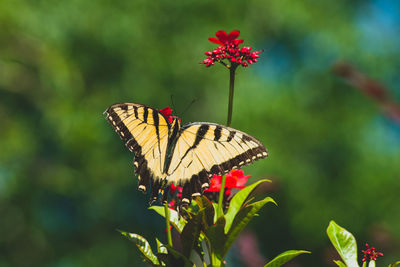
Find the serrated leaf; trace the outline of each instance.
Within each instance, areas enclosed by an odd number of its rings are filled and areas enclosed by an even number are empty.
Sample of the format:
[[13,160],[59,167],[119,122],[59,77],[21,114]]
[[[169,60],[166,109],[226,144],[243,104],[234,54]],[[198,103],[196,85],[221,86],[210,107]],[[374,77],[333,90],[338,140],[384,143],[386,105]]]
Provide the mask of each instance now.
[[338,260],[334,260],[334,264],[335,263],[340,267],[347,267],[342,261]]
[[[256,214],[266,203],[271,202],[275,203],[271,197],[266,197],[265,199],[258,201],[240,209],[235,217],[233,222],[227,235],[222,255],[224,257],[229,250],[233,243],[235,241],[239,234],[249,222]],[[224,229],[226,229],[226,225],[225,227]]]
[[243,206],[250,196],[253,191],[260,185],[264,183],[270,182],[270,180],[265,179],[257,182],[246,187],[235,194],[231,200],[229,206],[227,213],[225,215],[226,222],[224,232],[228,233],[236,215]]
[[290,250],[280,254],[272,260],[265,265],[264,267],[279,267],[281,266],[295,257],[299,255],[307,253],[311,253],[312,252],[301,250]]
[[357,258],[357,246],[356,241],[353,235],[345,229],[336,224],[334,221],[331,221],[327,229],[327,233],[330,240],[333,245],[347,266],[348,267],[358,267]]
[[[179,233],[181,233],[186,223],[186,220],[181,217],[179,218],[178,212],[170,209],[170,222]],[[152,206],[148,208],[152,210],[153,210],[165,218],[165,210],[163,206]]]
[[135,244],[142,253],[144,259],[149,263],[155,265],[159,265],[159,262],[157,258],[153,253],[151,249],[150,245],[146,239],[139,235],[122,231],[119,230],[120,233]]

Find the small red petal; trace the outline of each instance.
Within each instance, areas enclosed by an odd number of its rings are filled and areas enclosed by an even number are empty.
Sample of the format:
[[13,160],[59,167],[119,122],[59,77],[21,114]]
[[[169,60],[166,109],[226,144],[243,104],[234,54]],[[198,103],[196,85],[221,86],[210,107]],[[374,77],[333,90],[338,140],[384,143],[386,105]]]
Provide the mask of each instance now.
[[171,115],[172,111],[172,109],[167,106],[168,107],[163,108],[165,109],[160,110],[160,114],[161,112],[164,116],[169,117]]
[[228,36],[227,37],[227,38],[230,42],[234,40],[239,36],[240,32],[240,31],[235,30],[231,32],[230,32]]
[[224,43],[222,43],[219,39],[213,38],[209,38],[208,40],[213,43],[220,44],[220,45],[224,45]]
[[222,30],[221,30],[217,32],[216,35],[220,42],[221,41],[223,44],[228,41],[228,36],[226,32]]
[[243,39],[236,39],[235,42],[236,45],[242,44],[244,41]]

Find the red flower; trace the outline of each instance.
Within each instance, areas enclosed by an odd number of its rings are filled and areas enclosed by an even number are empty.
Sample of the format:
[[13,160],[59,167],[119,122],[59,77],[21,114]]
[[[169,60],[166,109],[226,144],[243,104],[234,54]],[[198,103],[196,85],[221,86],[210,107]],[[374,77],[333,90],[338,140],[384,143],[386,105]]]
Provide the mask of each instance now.
[[168,107],[164,107],[166,108],[160,110],[160,114],[161,113],[168,119],[169,123],[172,123],[174,119],[178,119],[180,123],[181,121],[181,119],[175,116],[171,116],[172,112],[172,109],[171,108],[167,106]]
[[210,181],[210,187],[207,189],[205,189],[205,192],[219,192],[221,188],[222,175],[216,175],[214,174]]
[[242,39],[235,39],[239,36],[240,32],[240,31],[235,30],[228,34],[225,31],[221,30],[216,33],[217,38],[210,38],[208,39],[210,42],[219,44],[224,46],[230,44],[230,43],[234,43],[237,45],[243,43],[244,40]]
[[241,189],[245,187],[244,185],[251,176],[252,175],[244,176],[243,170],[233,169],[235,170],[231,170],[226,176],[226,180],[225,187],[226,188],[230,189],[237,188]]
[[171,184],[170,187],[170,194],[173,195],[175,194],[176,190],[178,190],[177,197],[180,198],[182,197],[182,193],[183,187],[177,186],[176,186],[173,184]]
[[368,244],[366,242],[366,250],[362,250],[362,252],[364,255],[363,259],[361,260],[364,262],[368,260],[372,260],[375,261],[378,257],[383,256],[383,253],[379,252],[375,252],[375,248],[373,247],[370,248]]
[[[243,44],[243,39],[236,39],[240,33],[239,31],[233,31],[227,35],[225,31],[219,31],[215,34],[218,38],[209,38],[210,42],[216,43],[222,45],[215,49],[211,52],[209,51],[204,54],[208,57],[202,62],[207,67],[214,65],[216,61],[217,62],[222,64],[229,68],[234,67],[235,68],[240,65],[246,67],[256,62],[259,55],[262,51],[257,51],[251,52],[252,47],[245,47],[239,48],[239,44]],[[229,65],[223,60],[228,60],[231,66],[227,66]]]
[[[246,176],[242,175],[244,174],[242,170],[233,169],[226,176],[225,184],[226,194],[227,192],[229,196],[232,189],[236,188],[241,189],[245,187],[244,185],[251,176],[251,175]],[[209,188],[204,191],[206,192],[217,192],[221,190],[221,186],[222,176],[220,175],[213,175],[213,176],[210,182],[210,186]]]
[[160,110],[160,114],[161,112],[164,116],[168,117],[172,114],[172,110],[171,108],[167,106],[168,107],[164,107],[166,108]]

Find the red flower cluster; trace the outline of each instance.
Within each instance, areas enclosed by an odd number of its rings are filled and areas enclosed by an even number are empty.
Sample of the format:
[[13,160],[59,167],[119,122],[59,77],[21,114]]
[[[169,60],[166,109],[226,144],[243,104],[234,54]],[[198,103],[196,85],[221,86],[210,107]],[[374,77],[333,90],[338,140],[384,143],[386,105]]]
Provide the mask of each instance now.
[[368,244],[366,244],[366,250],[362,250],[362,252],[364,255],[363,259],[361,260],[364,262],[368,260],[373,260],[375,261],[378,257],[383,256],[383,253],[379,252],[375,252],[375,248],[373,247],[370,248]]
[[[226,176],[225,185],[225,196],[224,196],[226,207],[228,204],[228,198],[231,194],[231,189],[241,189],[245,187],[244,185],[251,176],[251,175],[244,176],[243,170],[234,169],[229,172]],[[210,181],[210,187],[204,190],[205,195],[212,201],[218,201],[218,194],[215,192],[219,192],[221,189],[222,175],[214,175]],[[177,199],[182,199],[182,187],[171,184],[170,187],[170,195],[172,196],[172,200],[168,203],[170,208],[176,210],[178,204]]]
[[180,123],[181,121],[181,119],[175,116],[171,116],[172,112],[172,109],[171,108],[167,106],[168,107],[164,107],[166,108],[160,110],[160,114],[161,113],[168,119],[169,123],[172,123],[175,118],[178,118]]
[[227,59],[231,64],[231,65],[235,67],[239,65],[246,67],[256,62],[259,55],[262,51],[251,52],[252,47],[245,47],[239,48],[239,44],[243,44],[243,39],[236,39],[240,33],[239,31],[233,31],[228,34],[224,31],[221,30],[216,33],[217,38],[209,38],[210,42],[222,45],[218,47],[211,52],[209,51],[204,53],[208,57],[201,63],[206,64],[206,67],[212,66],[216,62],[220,62],[226,66],[223,60]]
[[[251,176],[252,175],[244,176],[244,174],[242,170],[233,169],[235,170],[231,170],[228,174],[226,174],[225,186],[226,192],[225,190],[225,195],[229,196],[231,193],[231,189],[238,188],[236,189],[241,189],[245,187],[244,185]],[[204,191],[206,192],[219,192],[221,189],[222,176],[220,175],[213,175],[212,179],[210,181],[211,183],[209,188]]]

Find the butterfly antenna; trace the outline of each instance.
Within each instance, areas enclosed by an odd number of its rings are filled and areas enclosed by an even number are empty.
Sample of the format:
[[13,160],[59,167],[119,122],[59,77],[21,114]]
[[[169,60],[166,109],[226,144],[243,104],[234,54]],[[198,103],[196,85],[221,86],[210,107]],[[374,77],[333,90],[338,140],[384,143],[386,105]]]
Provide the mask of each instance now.
[[193,99],[188,105],[185,109],[182,115],[185,113],[186,113],[186,112],[197,100],[198,99]]
[[172,108],[175,112],[174,113],[178,115],[178,113],[175,106],[174,99],[173,100],[174,95],[172,93],[170,99],[171,97],[171,104]]

